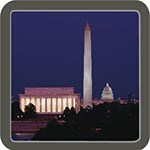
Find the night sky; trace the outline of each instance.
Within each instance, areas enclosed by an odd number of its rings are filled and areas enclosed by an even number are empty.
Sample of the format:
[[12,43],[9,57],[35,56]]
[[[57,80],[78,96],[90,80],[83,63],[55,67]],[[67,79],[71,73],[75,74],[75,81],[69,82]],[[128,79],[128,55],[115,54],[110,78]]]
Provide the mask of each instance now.
[[139,75],[138,76],[139,68],[139,58],[138,33],[139,35],[138,26],[138,14],[135,12],[13,12],[12,17],[12,96],[17,97],[18,93],[23,93],[25,87],[75,87],[75,91],[81,93],[81,97],[82,99],[83,83],[83,63],[84,41],[84,28],[87,20],[91,27],[92,41],[93,81],[93,98],[100,98],[102,90],[106,83],[108,82],[112,88],[115,98],[121,97],[124,98],[128,98],[128,94],[134,94],[136,98],[138,98],[139,80],[138,81]]

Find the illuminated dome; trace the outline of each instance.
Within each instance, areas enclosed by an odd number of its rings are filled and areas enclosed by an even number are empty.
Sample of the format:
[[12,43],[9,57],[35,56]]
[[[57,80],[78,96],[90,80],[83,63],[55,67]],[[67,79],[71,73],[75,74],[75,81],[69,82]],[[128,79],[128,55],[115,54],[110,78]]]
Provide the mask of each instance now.
[[103,90],[102,92],[102,96],[101,99],[114,99],[113,96],[113,92],[110,86],[109,87],[109,83],[106,83],[106,85]]

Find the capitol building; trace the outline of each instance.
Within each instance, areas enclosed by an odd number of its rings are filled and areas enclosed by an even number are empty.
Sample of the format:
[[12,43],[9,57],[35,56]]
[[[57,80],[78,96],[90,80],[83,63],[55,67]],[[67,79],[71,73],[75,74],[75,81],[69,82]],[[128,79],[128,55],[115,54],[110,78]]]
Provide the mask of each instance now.
[[110,83],[106,83],[106,85],[103,89],[101,96],[102,103],[103,102],[108,102],[109,103],[114,101],[114,97],[112,89],[109,84]]

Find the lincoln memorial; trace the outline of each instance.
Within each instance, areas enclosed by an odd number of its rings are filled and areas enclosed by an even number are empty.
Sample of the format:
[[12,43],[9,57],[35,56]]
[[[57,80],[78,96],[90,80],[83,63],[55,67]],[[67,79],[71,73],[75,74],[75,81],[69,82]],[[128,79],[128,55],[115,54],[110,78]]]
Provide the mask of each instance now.
[[39,113],[63,113],[64,109],[67,107],[72,108],[70,107],[74,107],[76,109],[76,113],[80,111],[80,94],[76,93],[74,93],[74,88],[72,87],[53,87],[55,88],[47,87],[39,88],[33,87],[35,88],[25,88],[24,94],[19,94],[20,105],[20,109],[24,112],[25,110],[25,106],[31,103],[36,106],[36,112]]

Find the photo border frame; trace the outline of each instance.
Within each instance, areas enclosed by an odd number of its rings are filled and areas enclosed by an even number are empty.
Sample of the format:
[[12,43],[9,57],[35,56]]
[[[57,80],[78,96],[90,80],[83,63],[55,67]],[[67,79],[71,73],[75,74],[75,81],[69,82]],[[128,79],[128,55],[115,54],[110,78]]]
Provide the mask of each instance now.
[[[87,149],[92,149],[93,147],[96,149],[102,148],[103,149],[134,149],[142,149],[148,143],[149,137],[149,13],[147,7],[142,2],[138,1],[85,1],[80,1],[23,1],[12,1],[5,5],[2,11],[1,16],[1,71],[1,104],[1,138],[4,145],[9,148],[14,149],[28,149],[26,148],[32,149],[36,148],[37,150],[42,149],[44,145],[44,150],[51,148],[58,149],[56,148],[63,149],[75,149],[80,148]],[[14,10],[79,10],[136,10],[140,13],[141,21],[141,100],[143,100],[141,103],[141,138],[139,141],[132,143],[110,143],[112,142],[106,143],[93,143],[89,142],[82,143],[78,142],[74,143],[58,143],[60,142],[54,143],[34,143],[34,141],[31,143],[18,143],[11,141],[10,136],[10,126],[11,122],[10,117],[10,88],[11,90],[10,81],[10,74],[11,76],[10,67],[11,64],[10,59],[11,55],[10,48],[10,35],[11,37],[10,28],[10,13]]]
[[[138,92],[139,100],[139,116],[138,114],[139,120],[139,129],[138,134],[139,132],[139,138],[135,140],[131,141],[126,140],[116,141],[118,140],[111,141],[113,140],[105,141],[89,141],[87,142],[90,143],[131,143],[139,141],[141,137],[141,56],[141,36],[141,17],[139,11],[135,10],[14,10],[10,12],[10,24],[12,24],[12,17],[13,13],[37,13],[35,12],[40,13],[40,12],[42,13],[46,12],[47,13],[55,12],[64,13],[62,12],[69,13],[71,12],[75,13],[79,12],[90,13],[94,12],[99,13],[108,13],[106,12],[113,13],[137,13],[138,17],[138,32],[139,30],[138,37],[139,42],[138,45],[138,54],[139,60],[138,65],[139,69],[138,80],[139,80],[138,84],[139,88],[138,87],[139,93]],[[18,143],[22,142],[27,143],[39,143],[37,142],[46,143],[77,143],[80,141],[72,141],[74,140],[66,141],[68,140],[64,141],[63,140],[59,141],[36,141],[38,140],[34,141],[30,140],[29,141],[23,140],[14,140],[12,139],[12,135],[11,133],[10,135],[10,139],[14,142]],[[12,46],[11,48],[12,43],[11,40],[13,39],[10,39],[10,60],[12,60],[12,50],[11,52]],[[12,37],[11,32],[12,34],[12,26],[10,26],[10,37]],[[10,105],[10,121],[11,119],[11,112],[12,110],[11,106],[11,102]],[[85,140],[83,140],[79,142],[82,143],[84,143],[88,141]],[[11,76],[10,79],[10,87],[12,87],[11,80]],[[10,97],[12,96],[12,92],[10,89]],[[10,123],[10,129],[12,129],[12,125]],[[12,67],[11,67],[10,68],[10,71],[12,71]],[[10,130],[10,133],[13,131],[11,130]],[[11,63],[10,61],[10,67],[11,66]]]

